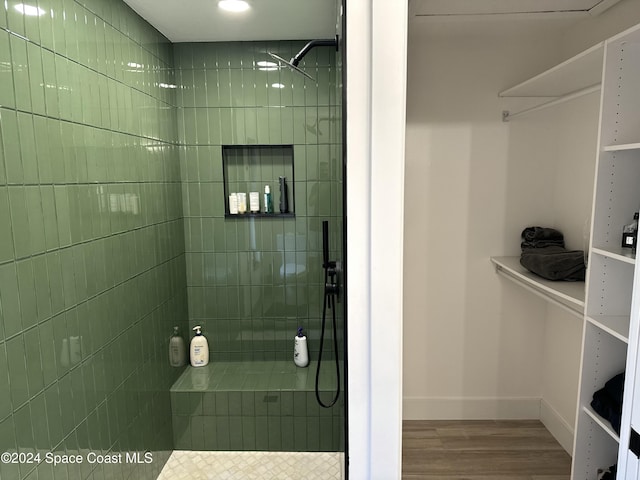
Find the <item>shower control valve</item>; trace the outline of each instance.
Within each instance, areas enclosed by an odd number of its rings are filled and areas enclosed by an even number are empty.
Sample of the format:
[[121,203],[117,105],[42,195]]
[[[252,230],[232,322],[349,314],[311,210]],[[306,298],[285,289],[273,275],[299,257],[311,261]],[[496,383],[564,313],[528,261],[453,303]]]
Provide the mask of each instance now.
[[337,263],[332,261],[330,261],[324,266],[325,270],[325,294],[339,294],[339,288],[336,279],[339,271],[339,267]]
[[338,293],[338,285],[335,283],[326,283],[325,286],[325,294],[337,295]]

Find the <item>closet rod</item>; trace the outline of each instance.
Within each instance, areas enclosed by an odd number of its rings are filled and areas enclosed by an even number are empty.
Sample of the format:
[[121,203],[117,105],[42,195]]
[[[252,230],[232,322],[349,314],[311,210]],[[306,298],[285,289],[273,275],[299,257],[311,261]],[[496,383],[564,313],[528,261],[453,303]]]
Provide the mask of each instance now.
[[597,84],[574,92],[558,97],[553,100],[541,104],[515,113],[511,113],[508,111],[503,111],[502,120],[506,122],[513,118],[530,113],[549,107],[563,103],[567,101],[575,99],[585,95],[599,91],[601,87],[601,84]]
[[577,317],[581,319],[583,318],[584,314],[583,312],[577,311],[561,302],[546,294],[533,287],[511,274],[500,266],[496,264],[496,272],[501,275],[516,283],[523,288],[540,297],[560,308]]

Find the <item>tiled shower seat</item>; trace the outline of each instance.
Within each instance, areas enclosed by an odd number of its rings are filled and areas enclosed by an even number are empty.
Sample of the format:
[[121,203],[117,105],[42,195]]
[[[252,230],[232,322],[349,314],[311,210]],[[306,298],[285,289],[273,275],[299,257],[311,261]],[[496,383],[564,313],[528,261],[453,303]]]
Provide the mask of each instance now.
[[[325,409],[318,405],[315,396],[315,379],[316,365],[312,363],[306,368],[298,368],[290,361],[257,361],[253,362],[214,362],[204,367],[193,368],[189,366],[171,388],[171,397],[174,440],[174,448],[178,450],[338,451],[343,449],[343,394],[334,408]],[[330,360],[322,369],[320,389],[324,403],[330,402],[335,386],[334,367]]]

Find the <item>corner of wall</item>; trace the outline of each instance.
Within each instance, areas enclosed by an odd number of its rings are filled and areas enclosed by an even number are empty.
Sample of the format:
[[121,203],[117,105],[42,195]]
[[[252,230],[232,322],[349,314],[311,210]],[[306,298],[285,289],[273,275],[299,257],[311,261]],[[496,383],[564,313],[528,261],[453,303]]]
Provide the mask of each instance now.
[[589,17],[584,20],[577,23],[572,27],[567,30],[562,41],[562,49],[567,58],[577,54],[586,49],[598,43],[639,23],[640,23],[640,3],[636,0],[623,0],[599,15]]

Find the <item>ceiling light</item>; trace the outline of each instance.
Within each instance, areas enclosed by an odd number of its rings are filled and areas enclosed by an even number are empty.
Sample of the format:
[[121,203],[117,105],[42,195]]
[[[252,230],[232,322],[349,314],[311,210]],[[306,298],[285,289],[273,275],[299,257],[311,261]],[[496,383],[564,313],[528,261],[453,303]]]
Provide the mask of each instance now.
[[249,4],[243,0],[220,0],[218,3],[218,7],[226,11],[233,12],[244,12],[250,8]]
[[174,84],[161,83],[160,82],[159,87],[169,89],[175,89],[178,87]]
[[282,89],[285,88],[285,85],[281,83],[273,83],[275,84],[270,85],[274,88]]
[[47,12],[41,8],[35,6],[23,4],[17,4],[13,6],[17,11],[25,15],[30,16],[39,16],[43,15]]

